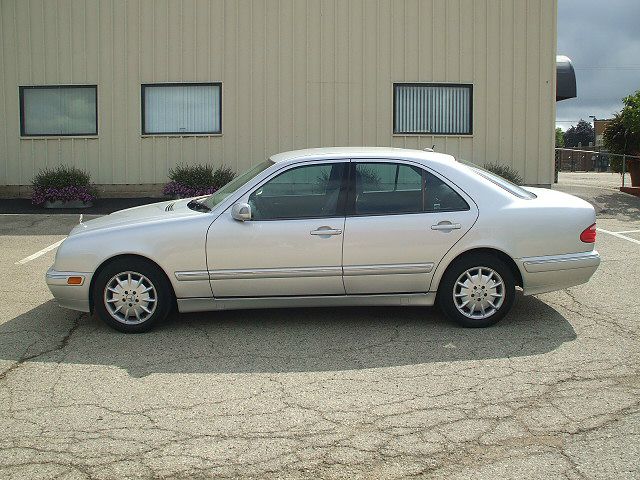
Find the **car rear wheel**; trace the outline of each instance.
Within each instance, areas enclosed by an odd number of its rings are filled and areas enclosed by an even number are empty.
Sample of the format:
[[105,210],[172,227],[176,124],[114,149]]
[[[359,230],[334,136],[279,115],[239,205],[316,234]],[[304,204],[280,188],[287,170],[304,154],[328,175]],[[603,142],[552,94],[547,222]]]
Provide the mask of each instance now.
[[173,295],[169,284],[163,272],[156,266],[150,262],[140,259],[129,259],[117,259],[108,265],[99,273],[94,286],[93,298],[95,303],[95,310],[103,321],[114,329],[127,333],[137,333],[148,331],[158,322],[166,318],[173,304]]
[[507,314],[512,307],[515,296],[515,282],[510,268],[499,259],[488,255],[473,255],[459,259],[451,265],[443,277],[438,292],[438,302],[445,315],[466,327],[487,327],[495,324]]

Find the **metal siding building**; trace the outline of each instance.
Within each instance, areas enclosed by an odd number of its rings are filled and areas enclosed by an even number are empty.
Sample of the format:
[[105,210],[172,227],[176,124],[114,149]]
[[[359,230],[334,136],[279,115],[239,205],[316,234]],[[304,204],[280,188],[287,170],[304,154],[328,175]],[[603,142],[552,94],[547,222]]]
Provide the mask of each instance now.
[[[166,181],[168,169],[179,163],[225,164],[240,172],[274,153],[303,147],[343,145],[390,146],[413,148],[431,147],[478,163],[495,162],[515,166],[529,184],[551,184],[553,177],[555,110],[557,0],[28,0],[0,0],[0,192],[15,193],[41,168],[66,163],[88,170],[97,184],[131,186],[106,188],[115,191],[149,191]],[[221,82],[221,133],[156,135],[143,134],[141,84]],[[472,132],[445,135],[419,134],[394,134],[394,83],[472,84]],[[97,85],[97,135],[63,136],[21,136],[20,86]]]

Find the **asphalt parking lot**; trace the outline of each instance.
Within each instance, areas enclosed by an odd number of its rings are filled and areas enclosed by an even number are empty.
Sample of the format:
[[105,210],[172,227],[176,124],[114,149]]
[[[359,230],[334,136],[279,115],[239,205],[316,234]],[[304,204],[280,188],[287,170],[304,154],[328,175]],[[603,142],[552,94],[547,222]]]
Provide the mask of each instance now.
[[496,327],[482,330],[460,329],[434,309],[391,308],[305,309],[225,312],[178,316],[147,335],[124,335],[109,329],[94,317],[58,308],[42,279],[56,250],[25,260],[63,238],[77,221],[77,215],[16,214],[0,216],[1,285],[0,311],[0,478],[316,478],[565,478],[631,479],[640,477],[640,289],[640,199],[563,174],[560,188],[591,200],[598,210],[598,249],[604,261],[589,284],[550,294],[519,298],[513,312]]

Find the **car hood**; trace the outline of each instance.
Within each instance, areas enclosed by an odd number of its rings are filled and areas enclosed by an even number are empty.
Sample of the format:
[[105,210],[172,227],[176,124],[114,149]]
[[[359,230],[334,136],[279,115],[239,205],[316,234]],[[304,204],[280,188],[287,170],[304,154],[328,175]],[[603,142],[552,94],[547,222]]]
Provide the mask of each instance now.
[[103,229],[136,225],[149,222],[160,221],[172,218],[200,215],[204,213],[191,210],[187,205],[192,198],[186,199],[167,201],[140,206],[118,211],[95,219],[80,223],[72,229],[70,235]]

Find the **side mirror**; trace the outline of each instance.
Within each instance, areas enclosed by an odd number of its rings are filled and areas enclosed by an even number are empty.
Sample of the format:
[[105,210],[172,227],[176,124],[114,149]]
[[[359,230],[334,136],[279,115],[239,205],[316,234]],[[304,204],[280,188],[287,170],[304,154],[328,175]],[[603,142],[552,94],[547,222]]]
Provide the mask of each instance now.
[[249,204],[245,203],[237,203],[232,206],[231,213],[232,219],[243,222],[246,221],[251,220],[252,215],[251,212],[251,208]]

